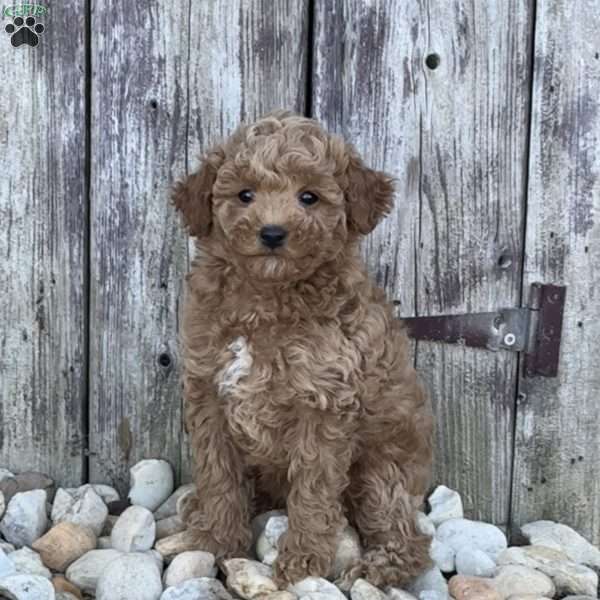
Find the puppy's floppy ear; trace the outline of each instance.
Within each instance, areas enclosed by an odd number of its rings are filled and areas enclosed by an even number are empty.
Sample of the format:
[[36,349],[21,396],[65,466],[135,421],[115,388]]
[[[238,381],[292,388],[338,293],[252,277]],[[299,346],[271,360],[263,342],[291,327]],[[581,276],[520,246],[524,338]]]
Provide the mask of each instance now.
[[346,171],[347,187],[345,191],[349,228],[365,235],[371,232],[383,217],[387,215],[393,207],[394,185],[394,179],[384,172],[375,170],[366,166],[357,151],[351,144],[347,144],[348,166]]
[[203,158],[199,170],[190,175],[186,179],[175,184],[171,199],[176,209],[182,213],[184,223],[188,230],[190,235],[198,237],[206,236],[210,231],[212,223],[212,190],[219,168],[225,160],[225,152],[221,146],[211,149]]

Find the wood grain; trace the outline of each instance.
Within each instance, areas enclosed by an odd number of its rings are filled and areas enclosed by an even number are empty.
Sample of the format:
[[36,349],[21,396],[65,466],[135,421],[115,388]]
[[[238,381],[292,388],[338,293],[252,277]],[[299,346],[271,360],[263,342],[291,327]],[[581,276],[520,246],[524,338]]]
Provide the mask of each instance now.
[[37,47],[12,46],[2,24],[0,74],[0,154],[3,170],[0,186],[0,360],[0,464],[17,472],[37,469],[68,485],[80,484],[83,475],[85,439],[83,422],[86,378],[85,323],[86,258],[85,99],[85,33],[83,3],[76,0],[66,0],[53,7],[49,15],[42,19],[46,28]]
[[[386,169],[398,178],[397,206],[394,213],[364,245],[368,267],[398,305],[400,316],[486,311],[519,303],[525,182],[529,63],[529,35],[532,17],[529,3],[521,1],[476,4],[461,2],[372,3],[361,0],[347,0],[337,5],[318,3],[313,84],[315,115],[356,143],[372,165]],[[467,515],[506,525],[509,511],[516,368],[516,356],[506,353],[496,354],[464,348],[420,343],[416,361],[432,392],[437,419],[437,480],[461,491]]]
[[[224,3],[194,3],[190,23],[189,108],[188,171],[193,171],[197,166],[200,155],[235,129],[241,120],[250,121],[276,108],[289,108],[300,113],[304,112],[306,85],[308,34],[308,2],[287,0],[234,0]],[[186,441],[182,448],[182,479],[189,480],[191,471],[189,447]]]
[[562,521],[573,526],[596,544],[600,544],[600,453],[599,434],[600,412],[600,370],[598,366],[600,326],[600,46],[598,39],[600,20],[597,3],[590,0],[574,3],[561,0],[549,0],[538,5],[535,45],[535,71],[533,83],[531,150],[529,169],[529,196],[526,239],[525,284],[540,281],[567,285],[567,295],[558,379],[520,379],[521,394],[517,415],[513,509],[513,529],[515,534],[521,524],[542,518]]
[[185,269],[187,247],[177,219],[168,203],[170,182],[185,169],[187,120],[188,4],[151,1],[134,10],[126,4],[110,0],[92,2],[91,23],[92,32],[91,143],[93,150],[90,192],[91,213],[90,306],[90,480],[114,483],[122,492],[129,487],[129,466],[143,458],[160,457],[169,461],[178,473],[180,460],[181,419],[176,322],[178,300]]

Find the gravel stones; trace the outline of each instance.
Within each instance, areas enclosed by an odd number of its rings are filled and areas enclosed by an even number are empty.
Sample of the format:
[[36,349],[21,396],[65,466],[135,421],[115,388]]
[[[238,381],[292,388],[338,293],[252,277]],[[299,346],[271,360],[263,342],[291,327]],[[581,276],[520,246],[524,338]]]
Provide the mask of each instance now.
[[202,551],[187,551],[176,556],[170,564],[164,576],[164,583],[166,587],[176,586],[190,579],[205,578],[212,575],[215,564],[215,557],[210,553]]
[[17,600],[55,600],[56,596],[54,588],[48,579],[34,575],[21,574],[19,575],[13,575],[0,579],[0,598],[7,598]]
[[496,560],[497,556],[507,547],[507,542],[505,534],[497,527],[488,523],[473,521],[466,519],[450,519],[442,523],[436,530],[436,538],[449,546],[456,552],[465,547],[474,549],[478,549],[486,553],[492,560]]
[[195,489],[195,485],[191,483],[178,487],[155,511],[154,516],[157,521],[177,515],[178,513],[177,507],[179,499],[189,493],[192,493]]
[[353,584],[350,591],[351,600],[387,600],[387,596],[379,589],[360,577]]
[[66,572],[66,578],[84,592],[90,594],[95,592],[97,582],[101,573],[108,564],[112,561],[123,556],[122,553],[113,549],[106,549],[102,550],[93,550],[87,553],[70,565]]
[[267,566],[259,562],[241,558],[234,558],[224,561],[224,570],[227,576],[227,586],[245,600],[252,600],[257,597],[272,593],[279,590],[272,578],[272,570]]
[[198,578],[190,579],[176,586],[170,587],[165,590],[159,600],[233,600],[233,597],[217,579],[204,577]]
[[108,510],[104,502],[91,486],[84,486],[81,488],[77,488],[73,492],[69,492],[65,489],[61,488],[57,490],[51,513],[52,520],[55,525],[65,521],[90,528],[96,537],[100,536],[104,527],[108,514]]
[[47,495],[44,490],[32,490],[15,494],[10,500],[0,525],[0,532],[8,542],[18,547],[29,546],[46,532],[47,525],[46,501]]
[[34,542],[33,549],[39,553],[44,564],[55,571],[64,572],[68,566],[87,552],[96,548],[96,537],[93,531],[89,528],[64,521],[54,527],[43,536]]
[[159,570],[153,557],[147,554],[137,553],[130,553],[112,561],[104,568],[99,577],[96,589],[96,600],[159,600],[162,593],[162,584]]
[[428,500],[431,510],[427,516],[432,523],[436,526],[450,519],[460,518],[464,517],[462,500],[459,493],[445,486],[441,485],[436,488],[433,493],[429,496]]
[[574,562],[594,567],[600,570],[600,550],[592,545],[582,536],[568,526],[550,521],[538,521],[526,525],[522,527],[522,532],[532,545],[537,545],[546,546],[563,552]]
[[559,595],[573,594],[590,595],[596,594],[598,587],[598,576],[592,569],[569,560],[564,553],[544,546],[528,546],[526,547],[513,547],[504,551],[498,558],[498,565],[520,565],[532,568],[543,573],[551,578]]
[[114,525],[111,534],[111,544],[112,548],[124,552],[142,552],[151,549],[154,544],[156,536],[156,525],[153,514],[147,509],[141,506],[131,506],[123,512]]
[[156,459],[147,459],[139,462],[130,469],[131,487],[129,494],[129,498],[132,504],[142,506],[151,511],[155,511],[162,504],[167,500],[173,491],[174,485],[174,480],[172,467],[167,461]]

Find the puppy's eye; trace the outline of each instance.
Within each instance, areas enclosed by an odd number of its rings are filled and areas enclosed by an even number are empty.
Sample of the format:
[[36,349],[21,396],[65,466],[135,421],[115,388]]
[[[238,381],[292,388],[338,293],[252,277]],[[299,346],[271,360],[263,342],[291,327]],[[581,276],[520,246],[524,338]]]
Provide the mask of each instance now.
[[254,192],[251,190],[246,189],[239,192],[238,196],[241,202],[247,204],[253,201],[254,197]]
[[305,205],[312,205],[316,203],[319,199],[317,195],[309,191],[305,191],[300,194],[299,197],[300,202]]

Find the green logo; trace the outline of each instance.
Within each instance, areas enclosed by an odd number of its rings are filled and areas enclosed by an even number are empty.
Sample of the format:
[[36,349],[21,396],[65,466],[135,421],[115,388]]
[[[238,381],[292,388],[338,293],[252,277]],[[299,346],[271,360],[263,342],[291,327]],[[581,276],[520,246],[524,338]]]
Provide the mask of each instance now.
[[48,8],[45,6],[37,4],[16,4],[11,6],[5,6],[2,11],[3,18],[8,17],[21,17],[30,16],[39,17],[46,16],[48,12]]

